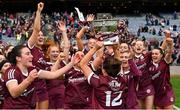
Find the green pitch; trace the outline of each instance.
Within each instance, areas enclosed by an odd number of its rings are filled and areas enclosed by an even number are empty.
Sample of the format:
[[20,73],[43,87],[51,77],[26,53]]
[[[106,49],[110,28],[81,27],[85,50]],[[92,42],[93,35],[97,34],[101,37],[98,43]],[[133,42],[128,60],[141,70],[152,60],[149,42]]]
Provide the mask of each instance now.
[[175,95],[176,101],[175,106],[180,107],[180,78],[176,77],[171,77],[171,82],[173,87],[174,93],[175,91]]

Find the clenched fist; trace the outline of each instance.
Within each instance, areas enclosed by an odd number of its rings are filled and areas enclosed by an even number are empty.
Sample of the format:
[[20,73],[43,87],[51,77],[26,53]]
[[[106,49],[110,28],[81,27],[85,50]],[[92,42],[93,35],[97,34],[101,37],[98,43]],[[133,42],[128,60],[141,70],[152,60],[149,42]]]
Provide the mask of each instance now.
[[29,74],[29,76],[27,78],[28,81],[31,82],[35,80],[38,76],[38,73],[36,69],[33,69]]
[[38,4],[38,10],[40,13],[43,9],[44,5],[45,4],[41,2],[39,3]]

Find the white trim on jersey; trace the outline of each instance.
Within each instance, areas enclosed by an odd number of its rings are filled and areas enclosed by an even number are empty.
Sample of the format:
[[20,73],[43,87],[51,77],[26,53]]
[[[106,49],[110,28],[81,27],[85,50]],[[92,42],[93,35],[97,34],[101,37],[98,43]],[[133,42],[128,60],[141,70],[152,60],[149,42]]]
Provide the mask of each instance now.
[[94,66],[93,63],[90,63],[91,67],[92,67],[93,71],[97,71],[96,70]]
[[156,68],[160,65],[158,63],[153,62],[153,64]]
[[90,72],[90,75],[88,77],[88,82],[90,85],[90,80],[94,73],[93,71],[91,74]]
[[27,45],[29,49],[33,49],[35,47],[35,43],[31,48],[28,41],[27,44]]
[[28,75],[28,71],[27,73],[22,72],[23,75],[27,77],[28,77],[29,73]]
[[8,79],[14,79],[14,75],[15,69],[10,69],[8,73]]
[[17,79],[12,79],[6,82],[6,87],[8,83],[13,82],[13,81],[18,83]]

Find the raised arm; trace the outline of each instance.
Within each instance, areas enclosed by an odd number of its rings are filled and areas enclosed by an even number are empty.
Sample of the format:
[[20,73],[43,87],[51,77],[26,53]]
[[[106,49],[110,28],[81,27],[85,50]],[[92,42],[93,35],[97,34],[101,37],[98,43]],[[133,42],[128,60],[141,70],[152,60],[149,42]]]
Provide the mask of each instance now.
[[92,63],[93,69],[94,71],[98,70],[101,66],[104,58],[103,59],[104,55],[104,47],[103,47],[96,52],[96,56]]
[[167,45],[166,39],[171,37],[170,32],[169,30],[165,30],[164,33],[165,33],[165,37],[162,44],[160,48],[163,50],[165,50]]
[[66,30],[67,32],[66,28],[66,24],[62,21],[61,21],[58,23],[58,27],[61,32],[62,32],[62,36],[64,45],[64,50],[63,50],[65,57],[64,61],[65,60],[67,62],[68,62],[69,56],[70,42],[67,36],[67,34]]
[[84,45],[82,40],[82,36],[83,38],[85,31],[86,33],[87,27],[82,27],[82,29],[77,33],[76,38],[78,49],[80,51],[82,51],[84,49]]
[[171,38],[167,38],[166,41],[167,47],[165,53],[165,57],[164,58],[166,62],[167,64],[168,62],[168,64],[172,62],[173,58],[172,60],[173,47],[173,39]]
[[[82,51],[84,49],[84,45],[82,40],[82,36],[83,37],[85,32],[89,30],[90,26],[89,28],[86,24],[86,26],[83,26],[81,30],[77,33],[76,38],[78,49],[80,51]],[[94,15],[93,14],[89,14],[88,16],[87,14],[87,21],[86,19],[88,25],[89,24],[94,20]]]
[[100,49],[103,45],[103,43],[98,41],[96,45],[95,44],[94,48],[91,49],[84,57],[81,61],[80,64],[80,66],[83,72],[86,77],[87,79],[88,77],[92,72],[91,68],[88,66],[88,64],[95,52]]
[[41,12],[43,9],[44,5],[45,4],[41,2],[39,3],[38,4],[36,14],[36,16],[34,22],[33,30],[32,34],[28,40],[28,46],[31,48],[36,44],[38,35],[41,29]]

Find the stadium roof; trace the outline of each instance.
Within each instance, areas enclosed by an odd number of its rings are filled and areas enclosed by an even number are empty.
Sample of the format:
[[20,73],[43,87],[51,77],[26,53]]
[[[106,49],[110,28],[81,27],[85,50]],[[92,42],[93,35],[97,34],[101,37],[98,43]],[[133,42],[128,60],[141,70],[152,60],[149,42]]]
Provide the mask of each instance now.
[[2,10],[0,11],[12,11],[13,8],[13,11],[23,11],[32,10],[36,9],[36,4],[40,1],[41,1],[45,2],[46,10],[47,11],[69,10],[73,10],[74,6],[78,7],[83,10],[89,12],[89,11],[96,12],[120,12],[125,12],[137,10],[142,12],[161,11],[169,11],[180,10],[178,7],[180,6],[180,0],[0,0],[0,7]]

